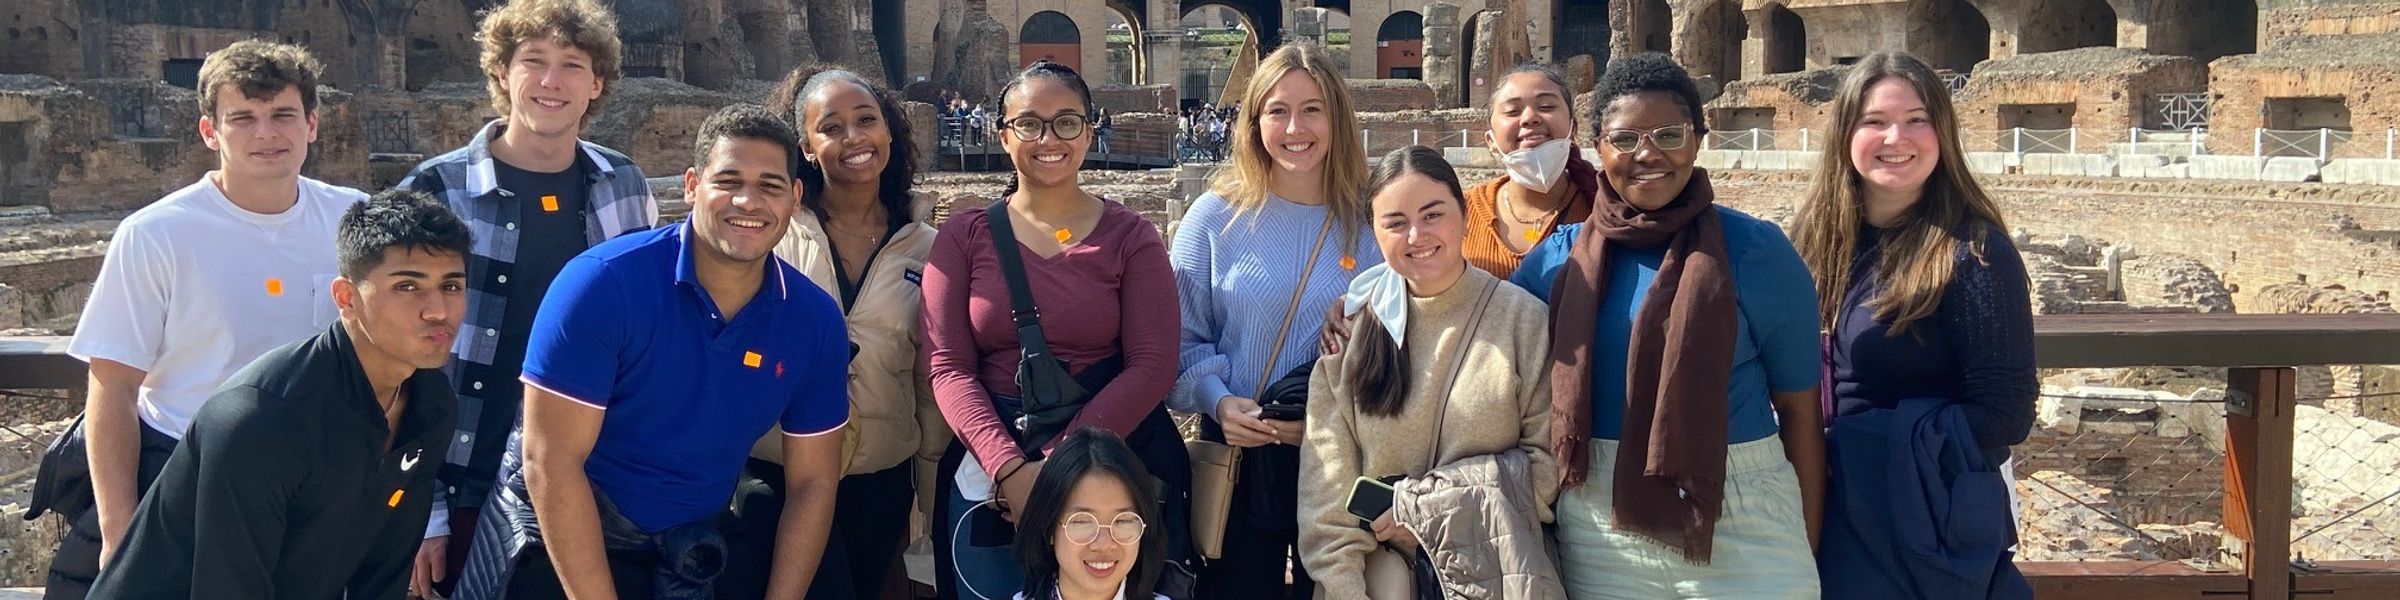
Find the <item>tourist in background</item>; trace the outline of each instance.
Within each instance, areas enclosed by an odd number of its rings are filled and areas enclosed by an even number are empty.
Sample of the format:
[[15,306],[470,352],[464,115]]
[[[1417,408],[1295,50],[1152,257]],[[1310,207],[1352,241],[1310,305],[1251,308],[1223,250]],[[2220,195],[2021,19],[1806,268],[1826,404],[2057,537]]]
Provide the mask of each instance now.
[[1573,98],[1563,75],[1551,66],[1520,65],[1499,79],[1490,99],[1487,145],[1506,170],[1502,176],[1465,189],[1469,225],[1463,250],[1470,263],[1503,279],[1511,276],[1526,252],[1560,227],[1585,221],[1589,216],[1598,187],[1598,173],[1572,141],[1580,127],[1573,106]]
[[1570,595],[1577,599],[1744,598],[1814,598],[1818,595],[1812,550],[1824,469],[1817,387],[1820,372],[1814,289],[1805,265],[1776,225],[1717,204],[1706,171],[1694,166],[1704,128],[1700,97],[1687,72],[1662,54],[1646,53],[1611,61],[1594,91],[1603,183],[1590,220],[1551,236],[1526,255],[1512,281],[1552,304],[1552,444],[1562,477],[1557,513],[1561,565]]
[[[803,193],[776,253],[818,287],[832,293],[844,314],[853,355],[847,364],[850,420],[843,437],[844,476],[837,492],[833,530],[809,596],[820,599],[878,599],[908,539],[911,507],[930,512],[931,473],[950,436],[926,384],[919,338],[921,294],[916,281],[937,233],[929,222],[935,198],[913,188],[919,153],[896,95],[849,71],[802,68],[788,74],[768,100],[769,111],[794,123],[802,141],[796,177]],[[753,446],[748,471],[768,492],[742,497],[741,525],[728,534],[735,559],[762,570],[769,562],[784,494],[779,435],[769,434]],[[745,598],[764,595],[764,580],[754,579],[721,585],[720,595]]]
[[[988,206],[960,207],[941,227],[923,277],[923,324],[933,395],[957,436],[940,463],[934,540],[937,583],[943,598],[1002,598],[1024,586],[1010,553],[1022,509],[1059,433],[1093,425],[1124,435],[1174,502],[1188,486],[1188,457],[1162,402],[1175,381],[1176,283],[1156,227],[1132,209],[1083,191],[1077,177],[1091,142],[1088,117],[1093,113],[1089,89],[1074,69],[1044,61],[1024,69],[1003,88],[998,135],[1016,170],[1000,200]],[[1161,524],[1175,539],[1168,552],[1190,548],[1173,521]],[[1032,306],[1023,324],[1038,327],[1038,335],[1011,316],[1017,299]],[[1010,270],[1021,274],[1028,299],[1012,291]],[[1028,337],[1047,345],[1028,352]],[[1170,505],[1162,514],[1179,515],[1180,505]]]
[[1015,600],[1122,600],[1126,598],[1167,598],[1153,593],[1166,561],[1168,533],[1156,525],[1164,519],[1145,464],[1117,435],[1100,427],[1079,428],[1063,437],[1030,492],[1019,523],[1028,534],[1018,537],[1014,550],[1027,585],[1014,595]]
[[[2010,447],[2027,439],[2038,389],[2027,271],[1995,204],[1973,177],[1961,150],[1957,117],[1946,87],[1924,61],[1905,53],[1876,53],[1851,67],[1833,101],[1837,145],[1826,149],[1794,225],[1800,254],[1814,271],[1819,319],[1830,332],[1833,480],[1827,505],[1826,545],[1820,559],[1828,598],[2028,598],[2032,594],[2010,559],[2015,533],[2005,474]],[[1891,550],[1935,545],[1927,522],[1907,520],[1889,506],[1925,492],[1908,477],[1886,476],[1884,457],[1889,437],[1908,437],[1924,448],[1917,455],[1949,458],[1920,468],[1944,473],[1950,505],[1940,545],[1950,560],[1922,566],[1961,572],[1949,585],[1928,586],[1912,576],[1911,553]],[[1929,442],[1925,433],[1943,433],[1952,443]]]
[[415,589],[448,593],[462,568],[524,399],[519,377],[538,308],[566,263],[587,248],[630,231],[657,226],[658,206],[638,165],[621,152],[579,139],[621,76],[622,47],[614,11],[596,0],[511,0],[483,16],[477,35],[490,104],[500,117],[484,125],[461,147],[418,164],[398,185],[438,197],[479,233],[467,259],[470,293],[452,363],[445,370],[460,402],[456,433],[442,462],[441,486],[415,570]]
[[[1297,414],[1262,419],[1263,394],[1298,367],[1314,363],[1317,315],[1333,305],[1358,270],[1382,263],[1368,228],[1364,195],[1368,168],[1347,88],[1322,48],[1307,44],[1286,44],[1260,62],[1246,88],[1251,112],[1237,116],[1231,149],[1232,162],[1186,212],[1171,252],[1181,304],[1181,370],[1170,407],[1204,416],[1202,435],[1244,449],[1220,557],[1210,561],[1201,580],[1205,597],[1261,600],[1284,597],[1286,565],[1298,565],[1296,516],[1299,451],[1304,427]],[[1314,588],[1305,567],[1292,569],[1290,590],[1295,597],[1310,598]]]
[[71,524],[50,562],[45,593],[51,599],[83,599],[101,568],[121,549],[138,504],[210,395],[251,361],[278,347],[322,332],[336,320],[332,283],[339,273],[334,241],[342,212],[367,197],[361,192],[300,176],[319,126],[319,62],[300,46],[245,40],[208,54],[199,72],[199,140],[217,155],[217,169],[128,216],[117,226],[67,352],[90,364],[84,414],[64,443],[84,443],[80,462],[44,459],[27,519],[54,509]]
[[[1421,563],[1420,542],[1437,544],[1425,550],[1465,550],[1479,575],[1468,575],[1453,564],[1418,564],[1449,585],[1488,587],[1492,598],[1563,598],[1542,532],[1558,482],[1549,449],[1548,318],[1536,297],[1469,264],[1461,251],[1469,224],[1457,175],[1437,151],[1414,145],[1386,154],[1369,184],[1373,236],[1385,261],[1358,274],[1340,301],[1356,334],[1341,352],[1319,358],[1310,382],[1300,490],[1302,558],[1328,598],[1397,598],[1370,575],[1375,563]],[[1402,519],[1394,507],[1385,507],[1371,521],[1352,504],[1363,477],[1452,506],[1423,519]],[[1480,485],[1485,503],[1433,499],[1447,487]],[[1484,478],[1428,475],[1453,468],[1505,474]],[[1395,505],[1412,501],[1395,495]]]

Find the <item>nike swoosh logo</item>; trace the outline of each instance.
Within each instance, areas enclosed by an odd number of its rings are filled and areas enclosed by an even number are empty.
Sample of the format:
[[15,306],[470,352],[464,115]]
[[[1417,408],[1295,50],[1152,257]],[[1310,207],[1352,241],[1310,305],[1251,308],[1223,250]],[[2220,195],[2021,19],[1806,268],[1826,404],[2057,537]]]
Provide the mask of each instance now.
[[413,450],[403,457],[400,463],[400,469],[404,472],[410,471],[419,462],[421,455],[421,450]]

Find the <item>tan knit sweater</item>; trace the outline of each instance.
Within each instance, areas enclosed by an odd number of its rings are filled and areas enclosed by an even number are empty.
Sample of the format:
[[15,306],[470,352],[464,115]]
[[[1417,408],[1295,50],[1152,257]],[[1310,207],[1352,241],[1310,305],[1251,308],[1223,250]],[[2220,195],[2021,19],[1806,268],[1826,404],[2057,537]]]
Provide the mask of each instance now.
[[[1365,598],[1364,559],[1378,544],[1346,509],[1347,496],[1358,476],[1419,475],[1450,461],[1517,448],[1527,452],[1542,522],[1553,521],[1550,505],[1556,494],[1555,460],[1547,450],[1550,399],[1547,380],[1549,337],[1547,306],[1528,293],[1477,268],[1470,268],[1460,282],[1438,297],[1410,299],[1406,338],[1410,392],[1397,416],[1368,416],[1357,411],[1357,396],[1345,383],[1358,358],[1347,352],[1320,358],[1312,377],[1299,492],[1299,543],[1304,563],[1325,598]],[[1474,339],[1465,339],[1475,303],[1487,288],[1497,287]],[[1440,384],[1461,351],[1469,352],[1451,389],[1426,389]],[[1351,329],[1359,335],[1381,335],[1381,329],[1362,328],[1354,316]],[[1438,456],[1432,465],[1427,462],[1429,452]]]

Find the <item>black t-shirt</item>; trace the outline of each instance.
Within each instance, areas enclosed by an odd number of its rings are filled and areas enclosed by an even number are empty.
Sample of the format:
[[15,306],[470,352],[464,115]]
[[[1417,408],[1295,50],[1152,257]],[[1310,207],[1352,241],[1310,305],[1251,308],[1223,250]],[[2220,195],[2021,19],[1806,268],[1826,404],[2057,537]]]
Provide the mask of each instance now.
[[[580,160],[572,167],[556,173],[540,173],[520,169],[495,159],[496,175],[501,189],[508,191],[519,205],[518,241],[515,262],[488,284],[505,288],[508,299],[492,364],[509,372],[522,367],[533,321],[548,288],[568,261],[587,249],[586,226],[591,185]],[[489,383],[513,388],[518,374],[506,373],[506,380]],[[517,398],[514,393],[492,397]],[[515,405],[509,401],[490,404]]]

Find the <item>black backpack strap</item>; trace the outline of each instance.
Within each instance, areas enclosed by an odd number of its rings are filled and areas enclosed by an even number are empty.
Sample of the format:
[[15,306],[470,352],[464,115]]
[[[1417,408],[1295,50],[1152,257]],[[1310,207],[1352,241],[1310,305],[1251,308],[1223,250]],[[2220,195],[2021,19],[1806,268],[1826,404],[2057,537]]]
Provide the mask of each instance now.
[[1027,354],[1046,356],[1051,355],[1040,322],[1040,313],[1034,302],[1022,261],[1021,254],[1007,208],[1007,201],[1004,197],[987,206],[986,215],[993,239],[996,255],[1010,292],[1012,308],[1012,319],[1017,328],[1021,346]]

